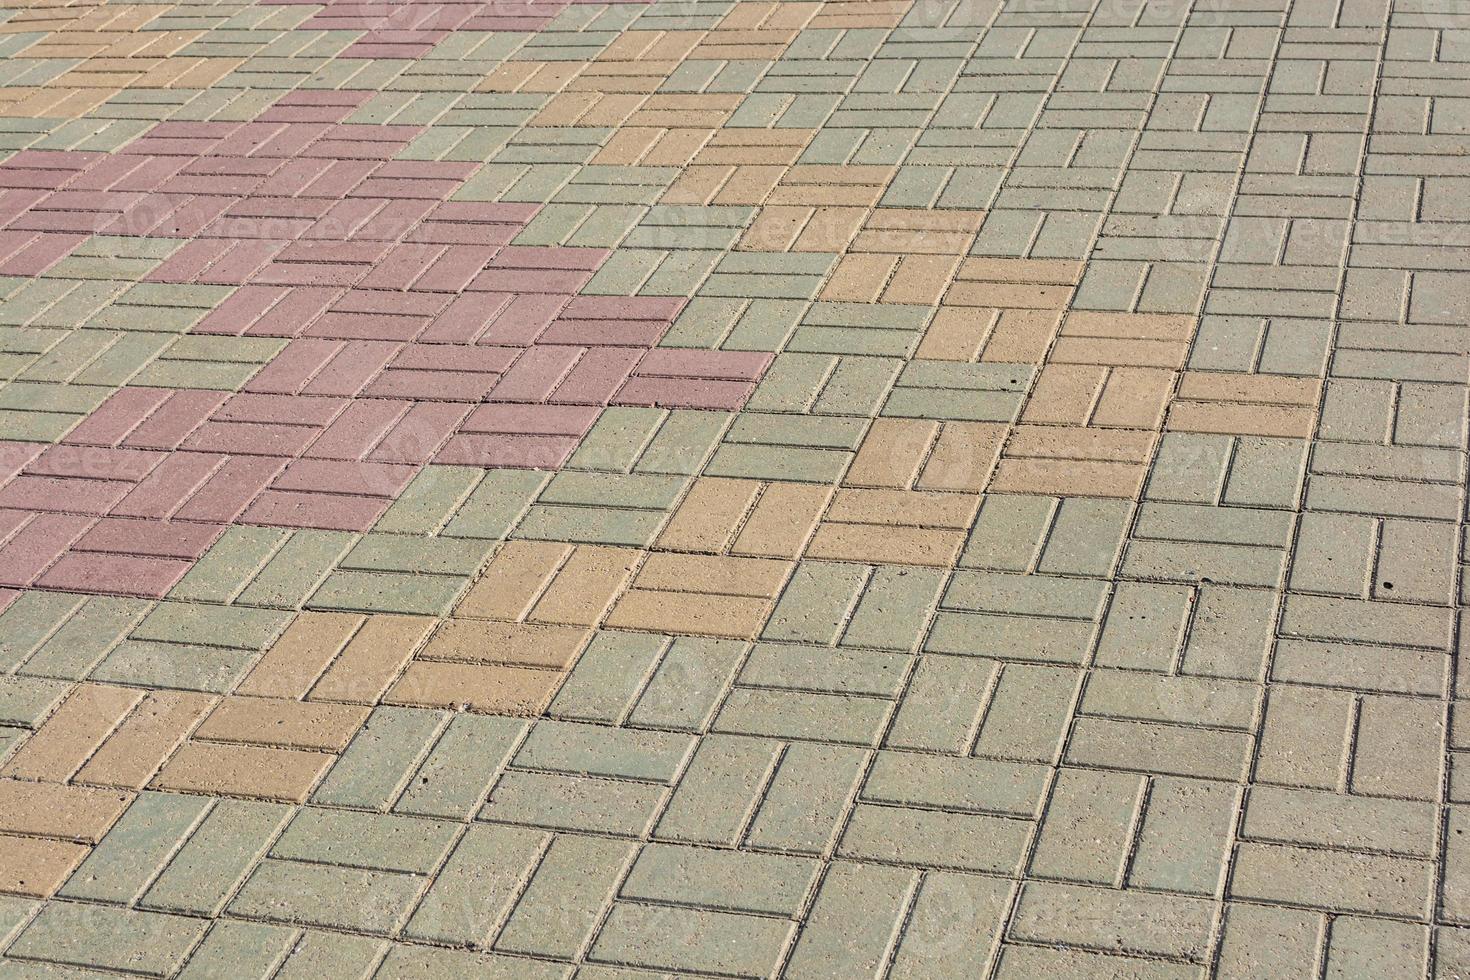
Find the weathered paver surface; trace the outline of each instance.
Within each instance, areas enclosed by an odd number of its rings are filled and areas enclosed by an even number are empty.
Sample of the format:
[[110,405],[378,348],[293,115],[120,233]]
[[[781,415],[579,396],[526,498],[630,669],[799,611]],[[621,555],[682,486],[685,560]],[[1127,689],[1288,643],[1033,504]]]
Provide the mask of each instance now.
[[1456,0],[417,0],[0,1],[0,977],[663,977],[1470,977],[1470,746],[1460,673],[1470,300],[1470,8]]

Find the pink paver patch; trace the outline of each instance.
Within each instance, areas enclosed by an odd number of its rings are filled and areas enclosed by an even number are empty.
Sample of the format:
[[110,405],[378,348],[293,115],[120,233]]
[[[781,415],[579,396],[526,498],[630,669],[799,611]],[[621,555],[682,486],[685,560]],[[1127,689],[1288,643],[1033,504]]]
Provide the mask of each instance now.
[[[366,33],[337,56],[342,58],[409,59],[422,57],[453,31],[504,32],[533,32],[543,29],[568,5],[593,2],[642,3],[647,0],[472,0],[457,3],[451,0],[327,0],[323,8],[299,26],[304,30],[362,31]],[[318,4],[321,0],[261,0],[270,5]]]
[[[159,123],[117,154],[24,150],[0,164],[0,275],[41,275],[92,235],[189,239],[146,275],[149,282],[235,287],[191,329],[197,334],[282,339],[286,344],[236,392],[124,386],[53,447],[0,444],[0,559],[7,571],[1,585],[158,596],[165,594],[231,523],[357,531],[369,529],[422,467],[433,464],[555,469],[564,464],[607,405],[729,410],[741,407],[770,362],[770,354],[657,348],[684,305],[683,298],[579,295],[610,254],[605,249],[511,245],[540,205],[451,201],[478,164],[392,160],[421,131],[416,127],[344,123],[370,93],[338,91],[288,93],[251,123]],[[421,16],[437,30],[513,17],[553,15],[559,4],[522,4],[409,4],[393,16]],[[330,4],[316,17],[353,21],[361,4]]]

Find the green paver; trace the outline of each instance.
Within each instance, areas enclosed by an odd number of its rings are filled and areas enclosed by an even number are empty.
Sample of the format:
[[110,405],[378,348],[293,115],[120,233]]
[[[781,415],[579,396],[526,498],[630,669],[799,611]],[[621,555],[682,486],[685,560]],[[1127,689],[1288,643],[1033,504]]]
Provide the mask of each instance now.
[[305,530],[297,530],[280,546],[253,576],[236,601],[242,604],[292,608],[301,606],[353,542],[353,535],[338,532]]
[[378,866],[382,856],[390,856],[389,870],[424,874],[432,870],[455,833],[450,825],[394,815],[369,814],[308,808],[300,811],[270,850],[273,857],[347,866]]
[[772,772],[781,754],[780,743],[744,737],[711,735],[702,740],[698,751],[689,764],[657,827],[656,836],[662,839],[729,845],[737,843],[749,822],[750,810],[767,778]]
[[855,792],[867,761],[867,752],[853,747],[796,742],[787,747],[758,811],[749,828],[748,841],[759,847],[809,854],[826,854],[840,831],[842,818]]
[[276,529],[248,527],[235,527],[227,530],[224,535],[180,581],[171,592],[172,597],[184,600],[226,601],[238,593],[252,578],[287,539],[287,532]]
[[648,667],[654,663],[665,645],[663,638],[647,634],[600,631],[580,656],[574,669],[559,690],[549,712],[552,716],[609,723],[616,723],[641,690]]
[[790,916],[800,909],[818,865],[809,859],[669,845],[651,844],[641,852],[621,891],[626,898]]
[[306,980],[314,976],[328,975],[357,978],[370,976],[373,969],[380,961],[386,944],[381,940],[366,936],[308,929],[301,936],[276,974],[289,980]]
[[10,946],[8,953],[19,958],[48,959],[68,964],[125,970],[155,976],[166,976],[178,969],[205,928],[201,920],[175,915],[58,901],[47,905]]
[[525,728],[524,722],[512,719],[458,715],[450,723],[414,775],[395,808],[401,812],[468,819],[481,802],[490,785],[508,761]]
[[672,644],[639,697],[628,721],[634,726],[653,728],[670,728],[683,731],[698,731],[707,725],[710,715],[721,699],[725,687],[733,677],[744,650],[743,644],[727,640],[681,637]]
[[823,879],[820,892],[787,966],[786,975],[794,977],[814,977],[838,974],[859,974],[880,968],[892,941],[894,927],[909,898],[916,877],[911,870],[841,861],[832,863]]
[[534,472],[501,471],[487,474],[459,508],[445,530],[446,535],[497,539],[504,538],[546,481],[545,474]]
[[541,856],[548,838],[545,833],[519,828],[489,825],[472,827],[466,832],[405,929],[408,936],[457,944],[482,944],[489,941],[516,903],[526,872]]
[[201,980],[246,975],[267,975],[279,965],[293,949],[296,931],[286,927],[230,920],[216,922],[190,958],[185,968],[179,975],[187,980]]
[[157,793],[145,793],[138,797],[108,835],[70,879],[60,894],[74,898],[128,905],[135,900],[179,844],[189,835],[208,808],[207,801],[199,798]]
[[611,896],[633,850],[629,842],[575,835],[560,835],[553,840],[495,943],[499,949],[561,957],[574,956],[597,926],[602,909]]
[[492,980],[552,980],[571,976],[571,968],[563,965],[524,958],[420,946],[399,946],[392,949],[379,971],[381,975],[405,978],[430,978],[448,975],[471,975]]
[[456,27],[417,0],[389,10],[346,4],[9,6],[0,19],[0,677],[0,977],[470,977],[601,980],[707,977],[1454,977],[1470,975],[1469,751],[1461,706],[1465,563],[1470,84],[1462,9],[1442,1],[1023,4],[634,2],[464,7]]
[[245,649],[261,649],[285,627],[290,617],[269,611],[211,606],[200,603],[169,602],[157,605],[129,635],[136,640],[176,643],[194,642]]
[[124,638],[149,608],[143,601],[100,597],[93,597],[86,600],[79,610],[53,633],[29,658],[20,668],[23,674],[75,680],[83,677]]
[[242,649],[128,640],[117,646],[90,674],[90,680],[220,693],[229,690],[243,677],[255,656],[255,651]]
[[369,719],[313,794],[313,801],[322,804],[382,809],[392,804],[422,756],[442,727],[442,718],[439,712],[410,708],[380,707],[375,709]]
[[467,577],[447,575],[421,575],[409,573],[386,573],[345,570],[332,573],[312,595],[308,605],[313,609],[434,615],[443,615],[468,581]]
[[0,723],[28,728],[36,728],[71,688],[66,682],[44,678],[11,676],[0,678]]
[[81,596],[55,593],[31,592],[24,594],[0,615],[0,652],[5,656],[7,669],[13,670],[48,638],[78,607],[85,599]]
[[536,773],[507,773],[496,785],[478,819],[556,829],[597,831],[610,834],[637,835],[647,825],[665,789],[656,785]]
[[674,776],[691,743],[689,736],[652,732],[643,733],[563,722],[544,721],[534,727],[515,758],[516,765],[528,768],[645,780],[668,781]]
[[226,800],[218,803],[143,896],[142,904],[147,907],[205,914],[216,914],[257,860],[289,815],[289,807],[273,804]]
[[852,607],[868,578],[866,570],[859,566],[813,562],[804,562],[798,567],[763,632],[764,639],[825,644],[834,642],[844,626]]
[[688,968],[739,976],[761,976],[769,974],[792,927],[790,923],[779,920],[714,911],[618,903],[591,952],[594,959],[662,969]]
[[288,923],[338,928],[371,933],[391,933],[401,924],[422,884],[422,878],[408,874],[268,859],[262,862],[229,905],[235,914]]

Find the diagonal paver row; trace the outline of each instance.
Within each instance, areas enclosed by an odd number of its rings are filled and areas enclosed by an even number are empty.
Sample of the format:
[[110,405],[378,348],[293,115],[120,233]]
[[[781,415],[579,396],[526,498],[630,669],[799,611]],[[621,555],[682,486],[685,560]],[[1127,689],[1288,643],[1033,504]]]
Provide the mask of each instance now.
[[1470,326],[1470,14],[1458,0],[252,0],[133,2],[0,0],[0,976],[649,978],[1470,977],[1470,737],[1460,678]]

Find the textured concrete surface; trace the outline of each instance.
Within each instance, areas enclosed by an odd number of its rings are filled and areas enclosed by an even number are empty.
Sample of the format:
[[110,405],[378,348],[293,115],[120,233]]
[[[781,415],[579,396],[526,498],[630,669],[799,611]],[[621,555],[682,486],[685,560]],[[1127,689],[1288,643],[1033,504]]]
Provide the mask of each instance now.
[[1470,298],[1470,13],[1460,0],[370,0],[0,1],[0,977],[581,977],[1386,978],[1470,976],[1470,740],[1460,706]]

